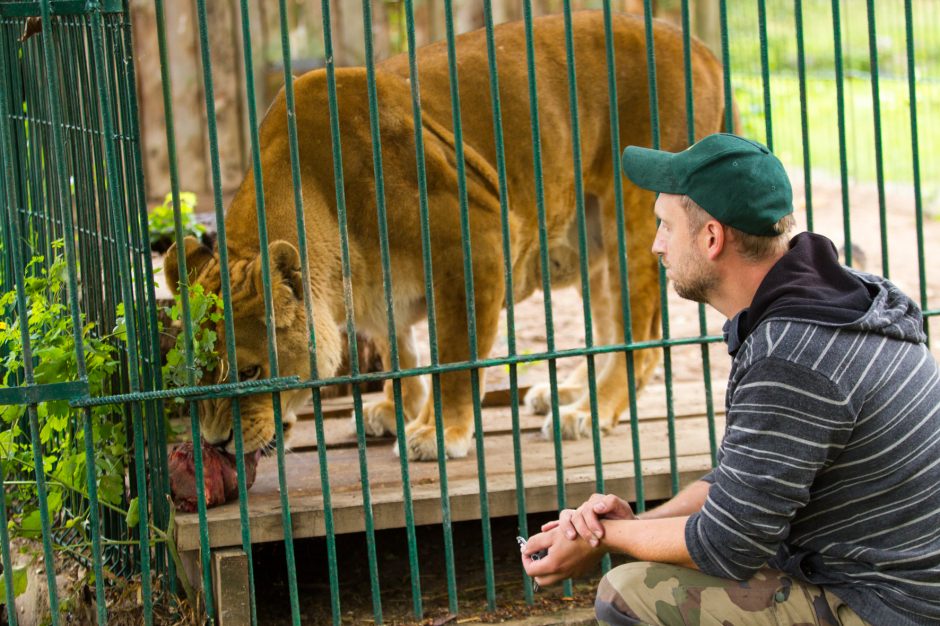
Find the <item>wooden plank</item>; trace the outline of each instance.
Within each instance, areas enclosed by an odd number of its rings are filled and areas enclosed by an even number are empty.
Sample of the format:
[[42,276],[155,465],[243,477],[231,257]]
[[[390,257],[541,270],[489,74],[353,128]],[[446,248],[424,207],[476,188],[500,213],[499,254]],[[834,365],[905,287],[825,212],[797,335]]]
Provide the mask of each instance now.
[[[325,437],[330,447],[353,447],[357,445],[355,429],[351,421],[353,403],[351,398],[347,396],[323,400],[322,405]],[[482,406],[496,408],[485,411],[484,431],[487,435],[511,433],[512,428],[508,389],[498,389],[487,392]],[[684,382],[674,384],[674,416],[687,417],[706,414],[702,383]],[[307,405],[298,415],[299,420],[293,429],[289,444],[295,452],[315,450],[317,446],[312,406]],[[665,387],[661,385],[649,385],[638,400],[638,418],[642,420],[651,419],[665,419]],[[520,408],[520,427],[524,432],[539,431],[546,416],[531,414],[526,408]],[[724,413],[724,390],[715,390],[715,413]],[[381,398],[381,392],[363,395],[363,403]],[[390,435],[376,441],[394,441]],[[526,387],[519,391],[520,400],[525,394]],[[624,422],[629,419],[625,413],[621,418]]]
[[[296,538],[325,535],[318,455],[309,453],[288,454],[285,467],[289,485],[293,533]],[[347,448],[329,449],[328,458],[334,527],[336,533],[358,532],[364,529],[357,449]],[[404,526],[400,463],[387,443],[369,446],[367,453],[371,495],[376,529]],[[522,442],[527,511],[533,512],[557,509],[553,445],[534,433],[525,433]],[[248,495],[253,542],[277,541],[284,538],[275,459],[265,457],[258,467],[258,479]],[[492,516],[515,514],[516,504],[512,436],[504,434],[485,437],[485,449],[490,512]],[[640,422],[639,431],[646,498],[653,499],[669,497],[671,488],[667,423],[660,418]],[[701,416],[677,419],[677,469],[681,484],[699,478],[710,467],[707,420]],[[629,424],[622,424],[601,442],[606,487],[632,499],[634,468]],[[452,520],[479,519],[479,484],[475,454],[465,459],[447,461],[447,470]],[[587,439],[564,443],[563,454],[569,503],[579,503],[593,491],[595,478],[592,443]],[[410,463],[409,467],[416,524],[438,523],[441,518],[437,463]],[[241,537],[237,502],[209,510],[208,521],[211,546],[240,545]],[[180,551],[198,548],[198,517],[194,514],[177,515],[177,539]],[[717,427],[721,433],[724,420],[718,419]]]
[[[676,416],[700,414],[705,412],[704,384],[699,381],[684,381],[673,383],[673,409]],[[646,386],[640,393],[638,400],[638,414],[643,415],[655,413],[666,415],[666,401],[665,384],[652,384]],[[324,418],[348,417],[352,415],[353,401],[351,396],[341,396],[322,400],[321,405]],[[481,405],[485,408],[492,407],[509,406],[511,396],[509,387],[497,387],[487,390]],[[722,411],[724,406],[724,385],[713,385],[713,404],[716,411]],[[313,404],[309,402],[298,410],[298,419],[313,419]],[[381,391],[362,395],[363,403],[381,398]],[[519,385],[518,396],[521,403],[530,388],[529,384]]]

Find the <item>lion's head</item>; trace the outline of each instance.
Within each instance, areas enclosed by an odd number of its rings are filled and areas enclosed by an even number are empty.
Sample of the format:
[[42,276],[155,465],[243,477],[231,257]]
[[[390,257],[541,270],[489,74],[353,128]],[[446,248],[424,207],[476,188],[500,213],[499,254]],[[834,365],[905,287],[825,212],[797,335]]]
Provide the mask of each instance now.
[[[274,241],[269,246],[270,276],[278,372],[279,376],[298,376],[305,379],[310,377],[309,335],[304,302],[305,287],[302,276],[299,254],[293,245],[285,241]],[[265,310],[261,253],[229,249],[229,271],[232,309],[239,382],[272,377],[268,346],[268,326],[270,322]],[[241,396],[239,403],[245,453],[268,448],[275,441],[275,414],[272,394]],[[206,443],[223,446],[228,453],[235,453],[231,397],[199,401],[201,434]],[[184,243],[186,266],[190,284],[201,284],[205,290],[222,295],[219,254],[192,237],[187,237]],[[334,374],[340,362],[340,341],[336,325],[326,311],[315,315],[318,377],[327,377]],[[219,365],[202,379],[199,384],[232,382],[227,354],[224,320],[216,325]],[[296,411],[310,393],[306,389],[280,392],[280,406],[286,440],[296,419]],[[164,262],[165,278],[172,291],[178,293],[180,276],[176,245],[167,250]]]

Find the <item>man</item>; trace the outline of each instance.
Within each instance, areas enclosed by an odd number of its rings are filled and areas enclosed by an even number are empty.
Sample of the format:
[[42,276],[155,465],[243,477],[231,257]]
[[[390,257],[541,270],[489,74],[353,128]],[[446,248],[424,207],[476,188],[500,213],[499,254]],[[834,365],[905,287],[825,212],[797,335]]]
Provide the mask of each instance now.
[[[727,389],[726,429],[715,469],[658,508],[635,517],[628,503],[613,495],[595,495],[576,510],[567,510],[530,539],[522,554],[525,571],[543,585],[591,572],[605,552],[623,553],[636,560],[611,570],[601,582],[596,602],[597,619],[607,624],[781,624],[940,624],[940,372],[926,345],[921,311],[889,281],[840,266],[833,244],[824,237],[804,232],[787,241],[792,222],[792,191],[782,163],[762,145],[727,133],[706,137],[687,150],[676,154],[634,147],[624,152],[624,171],[636,185],[660,193],[654,209],[661,222],[653,248],[680,296],[712,305],[726,317],[725,336],[733,362]],[[544,559],[531,560],[532,553],[547,548]]]

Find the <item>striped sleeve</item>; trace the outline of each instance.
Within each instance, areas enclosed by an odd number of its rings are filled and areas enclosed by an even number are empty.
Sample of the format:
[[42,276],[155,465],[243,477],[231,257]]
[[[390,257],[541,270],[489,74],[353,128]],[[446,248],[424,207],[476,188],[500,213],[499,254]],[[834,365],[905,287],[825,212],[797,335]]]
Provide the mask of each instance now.
[[687,545],[693,561],[704,573],[739,580],[748,579],[773,557],[789,534],[791,519],[809,500],[811,487],[817,474],[832,462],[851,435],[855,414],[845,396],[828,378],[817,372],[785,360],[771,357],[762,359],[751,365],[738,381],[729,406],[721,462],[711,475],[713,482],[703,508],[689,519],[685,532]]

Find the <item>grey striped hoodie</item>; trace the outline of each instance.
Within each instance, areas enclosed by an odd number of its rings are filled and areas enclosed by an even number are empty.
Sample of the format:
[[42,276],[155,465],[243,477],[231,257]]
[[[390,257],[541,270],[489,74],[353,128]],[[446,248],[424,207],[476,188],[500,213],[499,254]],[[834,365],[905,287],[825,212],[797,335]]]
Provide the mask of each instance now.
[[798,579],[825,586],[871,624],[940,624],[940,371],[926,345],[920,309],[893,284],[882,278],[840,267],[832,243],[816,234],[795,236],[789,253],[776,264],[760,287],[750,308],[729,323],[729,349],[734,356],[727,392],[727,422],[717,467],[704,479],[713,483],[702,510],[689,518],[685,535],[690,554],[702,572],[743,581],[764,565],[783,570]]

